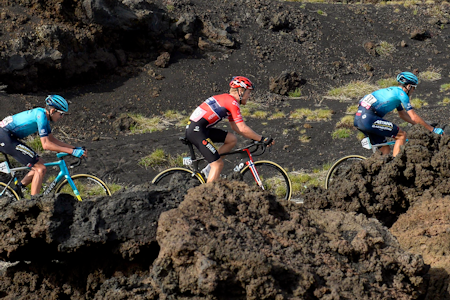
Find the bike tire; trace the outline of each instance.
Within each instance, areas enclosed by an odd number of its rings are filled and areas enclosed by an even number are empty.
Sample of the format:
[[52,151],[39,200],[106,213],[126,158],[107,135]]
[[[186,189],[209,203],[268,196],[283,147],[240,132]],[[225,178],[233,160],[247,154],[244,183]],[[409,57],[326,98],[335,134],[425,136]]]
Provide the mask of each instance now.
[[0,201],[2,202],[5,200],[9,202],[13,202],[21,200],[20,199],[20,197],[18,195],[11,187],[6,184],[2,182],[0,182],[0,194],[3,190],[4,191],[2,195],[0,197]]
[[[107,185],[102,180],[95,176],[87,174],[76,174],[71,177],[75,184],[80,194],[81,198],[86,198],[98,196],[111,196],[111,192]],[[55,193],[64,193],[69,194],[76,197],[67,179],[59,183],[55,189]]]
[[[292,184],[288,175],[286,171],[282,167],[275,163],[270,161],[255,161],[254,164],[258,174],[262,181],[264,189],[276,196],[277,200],[285,200],[290,201],[292,194]],[[247,164],[241,171],[242,180],[251,186],[257,184],[255,179],[251,171],[249,166]]]
[[351,168],[351,167],[355,162],[364,160],[367,158],[366,157],[358,155],[350,155],[342,158],[335,162],[331,168],[329,170],[326,176],[325,183],[325,189],[327,189],[332,185],[334,180],[342,174]]
[[158,174],[153,178],[152,183],[159,186],[166,186],[170,189],[180,185],[191,188],[205,183],[205,181],[201,174],[195,172],[191,170],[186,168],[174,167],[175,168],[170,168],[163,171]]

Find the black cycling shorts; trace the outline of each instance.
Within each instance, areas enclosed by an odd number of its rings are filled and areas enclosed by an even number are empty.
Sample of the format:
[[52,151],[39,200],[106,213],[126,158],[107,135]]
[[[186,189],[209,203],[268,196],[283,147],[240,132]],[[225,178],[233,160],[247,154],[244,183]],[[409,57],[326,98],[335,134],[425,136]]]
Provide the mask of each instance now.
[[186,128],[186,138],[194,145],[195,145],[200,152],[209,163],[216,161],[220,158],[219,154],[218,149],[214,144],[214,142],[219,143],[224,143],[228,132],[220,129],[214,128],[206,128],[207,122],[203,122],[201,120],[198,122],[191,122]]
[[372,144],[386,143],[386,137],[390,137],[394,138],[399,132],[399,127],[391,122],[386,120],[379,116],[371,110],[363,107],[359,105],[354,121],[354,126],[356,127],[368,137],[369,137]]
[[37,153],[32,149],[25,144],[20,141],[12,134],[8,131],[0,127],[0,152],[7,154],[11,156],[23,165],[31,168],[35,164],[39,161],[39,157]]

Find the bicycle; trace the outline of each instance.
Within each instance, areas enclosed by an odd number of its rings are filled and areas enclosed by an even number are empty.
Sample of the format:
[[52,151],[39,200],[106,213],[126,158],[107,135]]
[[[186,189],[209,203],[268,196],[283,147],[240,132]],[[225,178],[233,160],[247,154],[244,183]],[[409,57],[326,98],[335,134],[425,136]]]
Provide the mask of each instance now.
[[[282,167],[275,163],[267,160],[253,161],[253,156],[260,156],[265,152],[267,147],[264,143],[255,141],[251,144],[236,150],[221,154],[221,156],[238,155],[247,161],[238,163],[233,170],[236,174],[239,174],[239,178],[248,184],[256,183],[261,189],[270,191],[279,199],[290,200],[292,192],[292,185],[287,173]],[[186,185],[190,185],[194,186],[206,183],[206,179],[201,172],[199,166],[200,162],[204,161],[204,157],[196,158],[192,143],[183,137],[179,140],[184,144],[188,146],[191,156],[183,158],[183,164],[187,167],[174,167],[163,171],[156,175],[151,182],[156,185],[170,185],[175,182],[179,184],[181,182]]]
[[[43,164],[47,167],[59,167],[59,172],[55,179],[44,189],[43,195],[47,195],[54,191],[57,193],[66,193],[75,197],[81,202],[83,197],[92,196],[111,196],[111,192],[107,185],[102,180],[95,176],[87,174],[82,174],[70,175],[69,170],[78,166],[81,164],[81,157],[76,162],[68,166],[63,158],[71,154],[63,153],[57,153],[56,155],[60,160]],[[17,172],[31,169],[28,167],[22,167],[10,168],[10,162],[7,155],[3,153],[5,157],[5,161],[0,164],[0,172],[9,175],[8,183],[0,182],[0,200],[6,198],[11,201],[18,201],[23,197],[17,193],[11,185],[14,183],[14,186],[18,184],[18,180],[15,174]]]
[[[351,169],[352,165],[356,162],[361,161],[366,159],[366,157],[359,155],[349,155],[344,157],[343,157],[334,163],[327,173],[325,181],[325,189],[328,189],[333,183],[340,175],[345,173]],[[375,144],[371,144],[369,137],[367,137],[361,140],[362,147],[366,149],[372,149],[374,154],[378,148],[385,146],[390,146],[395,144],[395,141],[390,141],[385,143]]]

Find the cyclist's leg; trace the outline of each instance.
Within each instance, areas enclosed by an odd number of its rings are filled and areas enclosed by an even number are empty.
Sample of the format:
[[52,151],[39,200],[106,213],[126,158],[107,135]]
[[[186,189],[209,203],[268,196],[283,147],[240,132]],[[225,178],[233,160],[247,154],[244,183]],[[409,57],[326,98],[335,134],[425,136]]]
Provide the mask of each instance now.
[[211,129],[205,128],[205,125],[200,122],[191,122],[187,127],[186,132],[186,136],[189,141],[197,148],[204,157],[206,161],[210,164],[211,169],[208,176],[207,182],[214,181],[219,177],[221,172],[223,168],[223,162],[219,154],[219,150],[217,148],[214,144],[213,141],[222,143],[226,140],[227,132],[215,128]]
[[213,162],[210,162],[211,169],[208,176],[207,181],[208,182],[212,182],[218,179],[219,179],[221,171],[223,170],[224,164],[223,160],[220,156],[219,159]]
[[395,141],[396,140],[393,150],[393,156],[395,157],[400,151],[400,147],[406,143],[406,132],[400,129],[395,137]]
[[[354,125],[367,136],[370,138],[372,144],[378,144],[387,142],[386,137],[390,137],[395,138],[398,134],[400,130],[398,126],[389,121],[385,120],[370,110],[367,110],[361,106],[358,108],[358,112],[355,118]],[[378,149],[384,154],[390,154],[390,146],[383,146]]]
[[[21,164],[31,168],[38,162],[40,158],[34,150],[25,144],[20,141],[10,133],[4,130],[0,129],[0,151],[11,156],[15,159]],[[34,173],[32,169],[25,177],[21,182],[25,186],[31,183]]]
[[[229,152],[234,148],[237,143],[237,137],[232,133],[228,132],[222,146],[219,148],[219,152],[220,154],[224,153]],[[214,139],[212,140],[216,142]]]
[[[237,144],[237,139],[235,135],[226,131],[216,128],[210,128],[207,133],[210,140],[214,142],[223,143],[223,144],[218,150],[219,154],[228,152]],[[219,156],[218,158],[213,161],[208,160],[211,167],[207,180],[207,182],[211,182],[217,180],[220,176],[220,174],[224,167],[223,159]]]
[[26,175],[25,178],[30,179],[26,177],[30,174],[30,173],[34,171],[33,175],[32,176],[31,186],[31,190],[30,192],[31,196],[38,195],[40,192],[46,171],[47,170],[43,160],[40,158],[38,162],[32,167],[32,171]]

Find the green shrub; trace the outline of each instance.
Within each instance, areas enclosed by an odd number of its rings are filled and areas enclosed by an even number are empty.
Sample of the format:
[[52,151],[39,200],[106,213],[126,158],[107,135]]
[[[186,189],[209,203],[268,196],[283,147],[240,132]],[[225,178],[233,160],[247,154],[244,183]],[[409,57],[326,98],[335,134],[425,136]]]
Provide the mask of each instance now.
[[270,116],[269,119],[269,120],[278,119],[285,118],[285,113],[281,111],[279,112],[277,112]]
[[338,128],[340,129],[336,129],[332,134],[332,138],[335,139],[342,139],[350,137],[352,131],[350,129],[346,128]]
[[291,97],[299,97],[303,94],[302,93],[300,88],[296,88],[295,90],[288,93],[288,96]]
[[154,167],[162,165],[167,162],[168,156],[163,149],[156,149],[154,152],[147,156],[143,158],[139,161],[139,164],[147,168],[148,167]]
[[396,47],[392,44],[389,43],[385,41],[381,41],[379,45],[376,47],[375,48],[376,53],[380,55],[381,56],[388,56],[395,52],[396,51]]
[[385,88],[393,86],[397,86],[398,84],[396,78],[389,78],[385,79],[381,79],[376,82],[379,87],[381,88]]
[[257,110],[259,111],[256,111],[251,115],[252,117],[262,119],[267,117],[268,113],[267,111]]
[[299,119],[306,118],[307,121],[319,121],[331,119],[332,111],[328,109],[323,109],[313,110],[305,108],[300,108],[302,109],[297,109],[293,112],[291,113],[290,118],[295,119]]
[[356,138],[359,140],[361,140],[365,138],[366,136],[362,132],[358,130],[356,134]]
[[311,139],[312,138],[306,135],[302,135],[299,137],[299,141],[303,143],[307,143],[310,142]]
[[370,84],[364,81],[353,81],[346,85],[341,87],[335,88],[331,90],[327,93],[329,97],[340,100],[348,100],[357,98],[357,99],[361,98],[365,95],[370,93],[378,89],[378,86]]
[[450,102],[450,98],[446,97],[445,97],[440,104],[444,105],[445,106],[449,104]]
[[446,83],[448,84],[442,84],[440,87],[440,91],[443,92],[450,90],[450,83]]
[[346,113],[346,114],[350,114],[352,115],[356,114],[357,111],[359,106],[356,103],[355,105],[351,105],[347,108]]
[[419,109],[424,106],[426,106],[429,104],[426,101],[419,98],[415,98],[410,101],[412,105],[415,109]]
[[162,122],[162,118],[158,117],[148,118],[140,114],[128,114],[128,116],[132,118],[136,123],[136,125],[131,127],[130,129],[131,133],[135,134],[140,133],[145,133],[159,131],[163,130],[165,127]]
[[427,81],[431,81],[429,82],[440,80],[442,77],[440,73],[440,70],[434,69],[436,70],[430,70],[422,72],[421,72],[419,76],[420,80]]
[[353,129],[354,127],[353,122],[354,124],[354,116],[350,115],[348,115],[341,118],[341,120],[336,124],[336,128],[348,128]]

